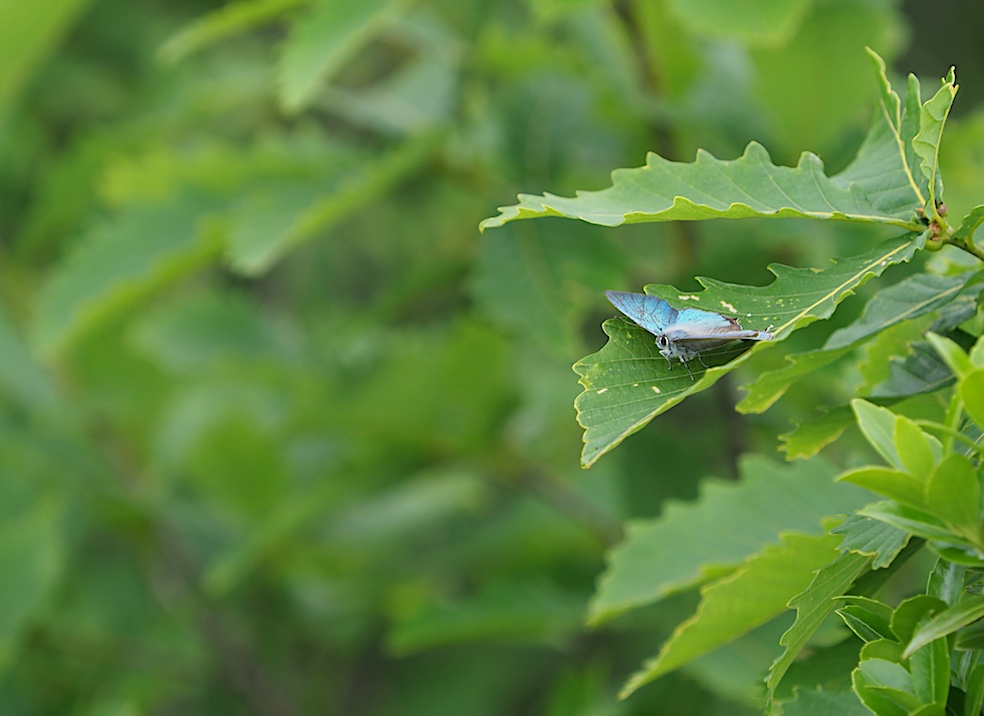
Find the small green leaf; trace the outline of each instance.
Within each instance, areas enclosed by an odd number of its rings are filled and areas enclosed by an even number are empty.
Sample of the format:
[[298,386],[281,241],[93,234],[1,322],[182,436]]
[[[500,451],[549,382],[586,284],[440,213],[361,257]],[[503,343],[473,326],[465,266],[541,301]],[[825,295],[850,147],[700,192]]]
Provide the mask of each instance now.
[[913,140],[913,148],[921,159],[920,169],[929,189],[927,208],[935,206],[935,202],[942,198],[943,188],[939,170],[939,148],[946,120],[952,106],[957,89],[953,67],[951,68],[941,87],[934,96],[923,105],[920,115],[920,131]]
[[852,674],[854,689],[861,701],[878,716],[907,716],[922,705],[915,693],[910,674],[902,665],[885,659],[871,658],[862,661]]
[[869,390],[869,398],[900,398],[935,392],[953,381],[953,374],[927,341],[918,341],[910,345],[911,353],[903,358],[892,359],[889,364],[889,377]]
[[960,381],[958,391],[967,413],[979,427],[984,428],[984,369],[977,369],[964,374]]
[[[865,157],[867,166],[886,166],[898,176],[898,184],[905,184],[897,189],[903,196],[909,196],[921,206],[925,205],[925,198],[922,190],[924,184],[916,179],[916,162],[918,158],[912,145],[913,140],[919,130],[921,107],[921,101],[919,81],[914,75],[909,74],[904,104],[892,87],[887,75],[886,66],[881,57],[870,48],[866,48],[877,74],[880,99],[875,123],[859,155],[859,160]],[[851,166],[843,173],[851,174]]]
[[872,564],[873,569],[880,569],[889,566],[908,543],[911,535],[906,531],[872,518],[857,514],[852,514],[847,517],[842,524],[830,531],[834,534],[844,534],[840,549],[874,557]]
[[928,511],[955,529],[970,540],[978,536],[980,503],[980,484],[976,471],[968,458],[960,454],[952,454],[942,462],[926,486],[926,503]]
[[838,480],[852,483],[865,488],[880,495],[918,509],[925,509],[925,498],[924,494],[927,480],[922,478],[915,477],[905,472],[889,468],[873,466],[859,468],[847,472],[839,476]]
[[932,333],[927,333],[926,338],[941,357],[954,374],[961,377],[971,372],[974,368],[966,352],[956,343],[951,339]]
[[845,602],[845,606],[837,610],[838,615],[842,618],[850,629],[860,638],[866,642],[871,642],[883,639],[894,639],[890,626],[892,610],[889,606],[876,600],[865,597],[853,596],[846,596],[841,601]]
[[894,437],[896,449],[908,473],[925,484],[934,470],[943,448],[937,439],[926,434],[911,420],[903,416],[898,416],[896,420]]
[[[893,632],[900,643],[906,643],[910,641],[913,635],[922,623],[935,613],[941,612],[947,608],[946,603],[935,597],[925,594],[919,594],[902,601],[893,613],[891,625]],[[903,654],[900,658],[907,658]]]
[[974,233],[984,220],[984,205],[978,205],[962,219],[961,223],[954,235],[954,239],[958,241],[972,241]]
[[957,603],[964,593],[964,580],[966,573],[965,568],[943,559],[938,559],[930,575],[926,590],[928,595],[936,597],[951,605]]
[[960,603],[937,612],[929,621],[915,629],[910,640],[906,646],[903,656],[907,658],[923,646],[934,640],[948,635],[981,619],[984,615],[984,596],[970,596]]
[[894,439],[896,416],[892,411],[872,404],[862,399],[856,399],[850,402],[859,427],[871,446],[891,465],[898,470],[904,470],[905,466],[897,451]]
[[973,365],[978,368],[984,368],[984,337],[979,337],[969,351],[968,354]]
[[952,531],[932,515],[920,510],[891,501],[870,504],[859,510],[859,514],[873,518],[927,539],[937,539],[947,542],[960,542],[967,544],[965,540],[961,541]]

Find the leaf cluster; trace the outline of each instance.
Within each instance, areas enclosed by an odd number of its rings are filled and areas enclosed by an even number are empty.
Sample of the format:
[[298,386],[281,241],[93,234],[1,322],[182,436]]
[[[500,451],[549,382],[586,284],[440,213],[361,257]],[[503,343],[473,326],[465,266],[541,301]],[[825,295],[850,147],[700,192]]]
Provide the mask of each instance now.
[[[976,317],[984,272],[965,262],[932,262],[912,270],[901,281],[871,290],[861,314],[829,334],[822,346],[788,353],[780,366],[759,371],[736,408],[743,413],[764,413],[791,389],[863,350],[873,368],[840,406],[836,402],[783,438],[789,459],[812,458],[781,470],[758,456],[744,459],[737,484],[703,492],[694,504],[633,525],[611,554],[590,611],[597,624],[697,587],[700,603],[623,688],[623,697],[792,611],[796,618],[777,642],[783,649],[768,669],[763,703],[769,714],[872,712],[881,715],[980,714],[984,699],[980,622],[984,609],[979,587],[984,571],[983,463],[979,441],[984,432],[984,343]],[[574,364],[584,390],[574,403],[584,432],[583,467],[589,467],[650,421],[741,368],[758,366],[807,325],[832,318],[839,305],[869,280],[880,282],[892,266],[929,252],[958,250],[978,261],[984,257],[972,238],[983,211],[978,206],[953,223],[944,202],[938,149],[957,88],[952,68],[928,100],[911,74],[902,97],[892,88],[880,56],[869,50],[879,89],[878,110],[855,160],[837,174],[827,176],[818,157],[805,152],[795,167],[776,166],[759,144],[750,144],[740,158],[724,162],[700,151],[693,163],[672,162],[652,153],[644,167],[614,171],[611,187],[571,197],[525,195],[482,225],[488,229],[521,219],[558,216],[609,226],[646,222],[792,217],[892,226],[903,232],[867,250],[810,270],[770,264],[774,280],[763,288],[698,277],[699,292],[650,283],[644,290],[678,307],[693,306],[737,317],[744,327],[774,332],[775,339],[750,346],[736,343],[705,352],[692,376],[662,359],[651,334],[618,318],[604,322],[607,345]],[[853,425],[886,464],[840,469],[817,454],[836,451],[838,438]],[[926,564],[926,588],[891,605],[899,584],[890,577],[910,559]],[[838,619],[850,635],[822,636]]]

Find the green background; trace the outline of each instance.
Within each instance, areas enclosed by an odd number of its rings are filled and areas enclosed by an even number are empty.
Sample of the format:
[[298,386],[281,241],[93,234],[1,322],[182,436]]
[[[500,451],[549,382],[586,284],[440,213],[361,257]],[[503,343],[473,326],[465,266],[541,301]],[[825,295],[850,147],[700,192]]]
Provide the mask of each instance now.
[[[586,472],[579,468],[581,438],[572,403],[580,388],[570,366],[605,343],[599,323],[614,313],[602,293],[664,282],[693,291],[695,274],[752,285],[769,283],[768,262],[824,267],[832,256],[859,254],[892,232],[795,220],[651,224],[607,229],[554,218],[480,232],[477,224],[521,192],[562,194],[608,186],[611,169],[643,165],[646,151],[689,162],[699,147],[730,160],[755,139],[785,166],[813,150],[833,173],[846,165],[864,136],[876,95],[866,44],[898,71],[920,74],[927,92],[955,64],[961,86],[941,152],[951,215],[969,211],[984,177],[984,59],[975,31],[984,20],[979,4],[843,0],[772,1],[672,0],[608,3],[585,0],[365,2],[246,0],[231,3],[105,0],[5,0],[0,12],[0,711],[29,714],[547,714],[551,716],[754,713],[783,623],[773,623],[618,702],[614,695],[696,602],[685,590],[651,608],[590,628],[584,622],[606,554],[633,519],[652,517],[736,476],[741,453],[775,453],[778,435],[820,405],[841,403],[861,379],[854,364],[840,364],[799,386],[765,416],[738,416],[739,386],[783,361],[774,350],[664,415]],[[794,335],[789,350],[809,350],[860,310],[850,299],[834,320]],[[845,464],[860,443],[850,437],[837,447]]]

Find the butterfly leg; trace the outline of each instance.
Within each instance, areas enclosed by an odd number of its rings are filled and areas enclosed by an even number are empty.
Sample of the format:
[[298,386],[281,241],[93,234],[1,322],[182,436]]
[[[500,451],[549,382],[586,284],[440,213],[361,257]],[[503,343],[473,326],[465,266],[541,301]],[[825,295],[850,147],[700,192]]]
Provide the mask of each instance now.
[[693,382],[695,379],[692,372],[689,367],[689,366],[686,361],[682,358],[681,357],[681,362],[687,370],[690,377]]

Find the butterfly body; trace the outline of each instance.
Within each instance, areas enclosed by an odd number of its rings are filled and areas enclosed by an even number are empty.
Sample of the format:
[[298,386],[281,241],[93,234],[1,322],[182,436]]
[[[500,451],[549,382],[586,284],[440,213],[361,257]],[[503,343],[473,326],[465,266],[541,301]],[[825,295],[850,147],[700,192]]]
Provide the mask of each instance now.
[[703,352],[737,340],[772,340],[773,334],[768,331],[744,330],[735,318],[710,311],[694,308],[676,309],[659,297],[630,292],[606,291],[606,296],[612,304],[635,323],[655,336],[660,354],[669,361],[678,357],[683,364]]

